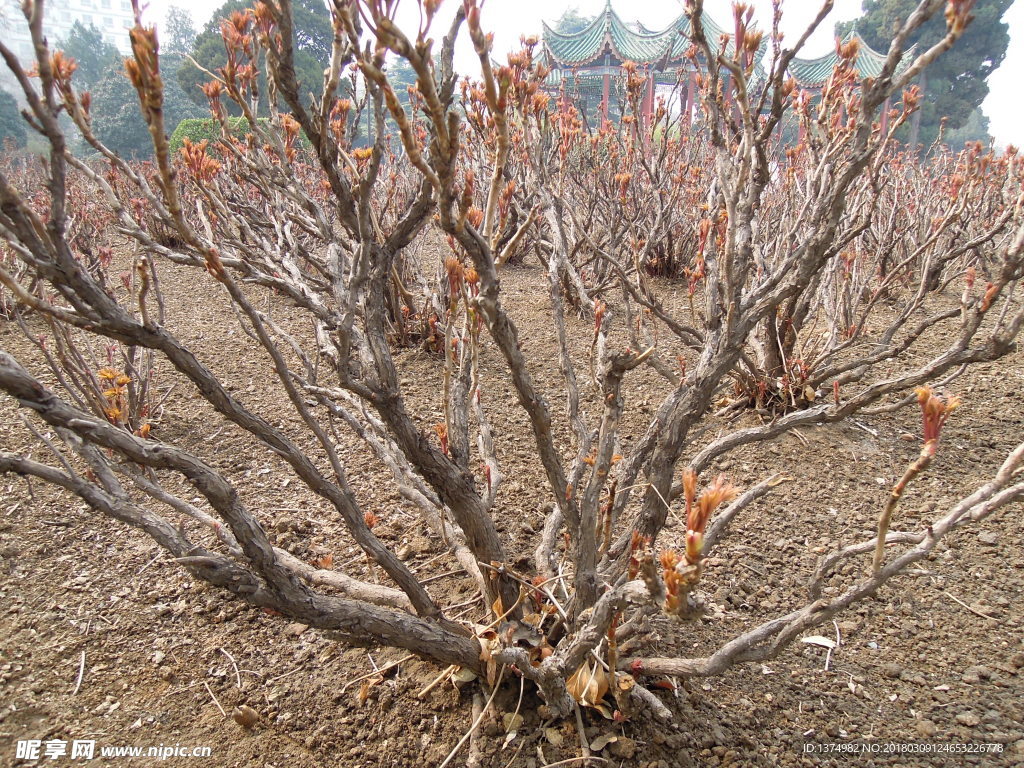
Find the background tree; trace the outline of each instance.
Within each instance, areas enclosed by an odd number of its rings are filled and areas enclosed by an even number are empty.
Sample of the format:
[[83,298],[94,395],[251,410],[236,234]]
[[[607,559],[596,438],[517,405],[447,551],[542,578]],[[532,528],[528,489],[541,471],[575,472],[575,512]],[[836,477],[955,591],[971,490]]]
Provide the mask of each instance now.
[[[147,158],[152,156],[152,140],[146,125],[139,117],[139,106],[137,93],[120,66],[109,70],[103,78],[92,90],[92,102],[93,128],[98,138],[108,147],[124,157]],[[208,116],[207,110],[188,99],[181,87],[173,78],[166,82],[164,97],[164,109],[166,130],[169,136],[182,119]]]
[[22,147],[26,145],[27,135],[25,123],[20,113],[16,99],[6,91],[0,88],[0,146],[6,145],[8,141],[12,141],[16,147]]
[[[147,126],[139,118],[138,98],[134,88],[126,77],[120,56],[109,57],[109,52],[102,56],[107,65],[91,83],[93,129],[100,140],[109,148],[126,158],[149,158],[152,154],[152,142]],[[195,44],[196,32],[191,16],[186,10],[172,6],[165,17],[161,47],[161,65],[167,72],[176,72],[187,59]],[[164,101],[165,126],[169,135],[182,119],[206,116],[206,108],[189,100],[177,79],[171,76],[165,80]],[[85,77],[80,85],[86,87]],[[76,70],[75,79],[80,76]]]
[[[306,94],[319,93],[322,86],[323,69],[329,64],[332,41],[330,18],[325,6],[317,0],[296,0],[292,5],[294,20],[294,64],[301,91]],[[220,31],[222,22],[234,12],[247,10],[253,4],[252,0],[229,0],[215,12],[202,31],[194,40],[191,56],[202,67],[214,73],[223,64],[225,53]],[[211,77],[186,58],[177,68],[177,79],[186,96],[196,104],[207,107],[207,100],[200,88]],[[266,82],[261,67],[260,84],[265,104]],[[231,114],[241,114],[234,105],[227,105]]]
[[105,38],[100,30],[92,24],[86,25],[76,21],[67,36],[57,46],[76,61],[75,79],[76,85],[84,90],[90,90],[106,76],[111,68],[120,66],[121,57],[116,47]]
[[954,150],[959,150],[965,147],[966,143],[978,141],[986,143],[992,139],[989,130],[990,122],[980,108],[975,108],[966,122],[959,128],[947,129],[943,135],[943,141]]
[[584,29],[592,23],[596,17],[582,15],[576,6],[567,9],[558,20],[555,26],[555,31],[564,34],[574,34]]
[[[1001,20],[1013,0],[978,0],[972,11],[974,19],[956,46],[942,57],[922,75],[919,81],[924,97],[921,108],[901,136],[912,145],[929,145],[937,137],[941,119],[947,118],[946,131],[952,131],[964,127],[989,93],[987,78],[1004,60],[1009,41],[1008,25]],[[862,17],[837,24],[836,35],[843,36],[854,28],[874,49],[885,51],[894,34],[917,5],[916,0],[864,0]],[[946,29],[942,14],[937,14],[914,34],[909,42],[926,49],[942,39]]]
[[167,62],[169,58],[176,57],[176,60],[172,62],[175,68],[180,65],[180,60],[191,53],[196,44],[197,32],[191,14],[185,9],[172,5],[168,10],[161,33],[161,51],[164,61]]

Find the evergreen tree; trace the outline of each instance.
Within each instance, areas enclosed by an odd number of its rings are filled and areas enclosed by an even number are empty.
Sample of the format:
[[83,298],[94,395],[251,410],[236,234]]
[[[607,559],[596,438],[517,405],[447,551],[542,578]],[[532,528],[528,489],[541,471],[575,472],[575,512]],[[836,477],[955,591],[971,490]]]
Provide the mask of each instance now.
[[[293,0],[295,70],[301,87],[307,92],[319,95],[322,87],[323,71],[329,65],[333,38],[329,12],[320,0]],[[221,23],[236,11],[244,11],[252,5],[252,0],[229,0],[215,12],[195,41],[191,56],[203,67],[214,73],[225,62],[225,52],[220,31]],[[178,68],[177,79],[187,97],[197,104],[205,107],[208,103],[200,88],[211,77],[186,59]],[[265,76],[261,68],[261,93],[266,94]],[[225,106],[235,115],[239,111],[225,99]]]
[[65,54],[75,59],[77,65],[74,76],[74,85],[81,91],[91,90],[114,66],[120,66],[122,58],[116,47],[105,39],[101,31],[91,23],[87,26],[76,20],[67,36],[59,42],[57,47],[63,50]]
[[161,53],[165,56],[173,56],[181,58],[191,54],[196,42],[197,32],[191,14],[185,9],[172,5],[168,9],[163,26],[160,31],[160,41]]
[[[105,145],[123,157],[146,158],[152,156],[152,142],[146,123],[139,119],[139,106],[137,93],[125,75],[122,62],[118,61],[107,68],[92,89],[92,106],[91,110],[94,132]],[[207,116],[207,110],[189,99],[174,75],[191,52],[195,42],[196,34],[190,13],[172,5],[159,32],[161,69],[170,75],[164,77],[164,117],[166,130],[169,135],[182,119]]]
[[[974,18],[964,35],[950,50],[941,56],[923,73],[919,83],[924,95],[921,108],[909,127],[904,129],[903,138],[913,145],[930,145],[937,136],[941,121],[946,118],[946,131],[954,131],[965,126],[989,93],[987,78],[1003,62],[1009,42],[1008,25],[1000,21],[1013,0],[978,0],[972,11]],[[892,38],[918,3],[914,0],[863,0],[861,18],[837,25],[836,33],[841,37],[854,28],[875,50],[887,51]],[[923,51],[938,42],[945,34],[946,22],[942,13],[938,13],[908,41]]]
[[[123,157],[146,158],[152,156],[152,141],[147,125],[139,116],[139,103],[136,91],[122,70],[110,70],[92,91],[92,123],[95,134],[105,145]],[[208,116],[207,111],[187,98],[177,81],[172,78],[165,80],[164,97],[164,114],[165,128],[169,136],[181,120],[188,118]]]
[[0,150],[9,142],[13,142],[16,147],[24,147],[27,140],[27,129],[26,124],[20,112],[17,99],[5,90],[0,89]]
[[555,24],[554,30],[559,33],[568,35],[576,33],[581,31],[590,25],[596,17],[581,15],[578,8],[574,6],[567,9]]

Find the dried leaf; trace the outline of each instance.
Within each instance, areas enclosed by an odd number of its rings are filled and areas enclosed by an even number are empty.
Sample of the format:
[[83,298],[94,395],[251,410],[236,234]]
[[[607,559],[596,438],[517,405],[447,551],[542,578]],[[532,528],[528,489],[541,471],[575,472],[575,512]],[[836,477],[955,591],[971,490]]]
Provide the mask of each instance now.
[[567,681],[567,688],[569,692],[577,702],[585,706],[596,707],[608,691],[608,682],[606,674],[599,666],[586,661]]
[[816,391],[809,385],[805,385],[803,392],[804,399],[809,402],[813,402],[816,397]]
[[830,649],[834,649],[838,646],[835,641],[829,638],[822,636],[809,636],[801,638],[801,642],[819,646]]
[[476,680],[478,676],[475,672],[468,668],[464,667],[459,667],[451,676],[454,681],[462,683],[467,683]]
[[322,569],[329,570],[333,568],[333,554],[327,554],[322,557],[314,561],[314,565]]
[[372,681],[368,679],[361,683],[357,695],[357,701],[360,706],[364,705],[369,695],[370,689],[373,685]]
[[590,749],[595,752],[598,752],[605,748],[607,745],[618,741],[618,736],[613,734],[602,734],[594,739],[590,744]]
[[518,730],[522,726],[524,719],[522,715],[518,713],[505,713],[503,716],[503,725],[506,732],[513,732]]

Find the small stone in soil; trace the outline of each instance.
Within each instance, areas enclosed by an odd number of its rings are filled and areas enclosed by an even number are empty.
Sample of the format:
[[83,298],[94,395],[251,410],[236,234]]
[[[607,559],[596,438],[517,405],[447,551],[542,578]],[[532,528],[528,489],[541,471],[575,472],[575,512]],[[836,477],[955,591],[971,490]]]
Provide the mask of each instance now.
[[993,673],[986,666],[971,666],[965,671],[962,677],[963,682],[970,685],[978,684],[982,680],[986,680],[990,678]]
[[956,721],[960,724],[969,727],[974,727],[980,724],[980,719],[973,711],[965,711],[956,715]]
[[609,750],[614,757],[625,760],[631,759],[634,755],[636,751],[636,743],[633,739],[626,737],[619,737],[617,741],[613,742],[610,746]]
[[252,728],[259,720],[259,714],[253,709],[246,705],[240,705],[232,710],[232,719],[237,723],[245,728]]
[[998,534],[996,532],[988,531],[983,531],[978,534],[977,538],[980,543],[988,545],[994,545],[998,544],[999,538]]

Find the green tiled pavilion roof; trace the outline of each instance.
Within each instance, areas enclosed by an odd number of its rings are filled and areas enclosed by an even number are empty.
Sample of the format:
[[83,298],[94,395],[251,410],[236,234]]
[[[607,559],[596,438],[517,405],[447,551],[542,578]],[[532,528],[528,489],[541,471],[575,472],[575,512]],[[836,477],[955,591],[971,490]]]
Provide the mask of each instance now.
[[[789,69],[791,74],[801,86],[808,87],[821,86],[828,80],[839,61],[838,53],[834,50],[824,56],[813,59],[793,59]],[[856,31],[852,31],[842,40],[844,44],[855,38],[859,43],[859,50],[856,64],[856,68],[861,78],[874,78],[879,76],[886,60],[886,55],[873,50]]]
[[[621,61],[631,61],[641,64],[654,64],[664,59],[668,53],[669,59],[679,59],[689,46],[688,36],[690,29],[689,21],[684,13],[662,31],[652,31],[642,25],[637,25],[641,31],[636,31],[625,24],[612,8],[609,0],[602,12],[584,29],[574,34],[562,34],[543,23],[543,42],[550,62],[563,66],[573,67],[594,63],[604,52],[609,52]],[[724,31],[705,12],[703,16],[705,31],[710,41],[715,42]]]
[[[690,45],[690,21],[683,13],[662,31],[652,31],[638,22],[636,31],[625,24],[612,8],[609,0],[604,9],[586,28],[574,34],[562,34],[543,24],[544,58],[556,68],[576,68],[602,64],[601,57],[607,53],[620,62],[631,61],[641,65],[653,65],[681,60]],[[789,71],[802,87],[820,87],[830,76],[838,61],[838,55],[834,51],[822,57],[811,59],[793,59]],[[860,44],[857,67],[861,77],[878,77],[887,56],[874,50],[855,32],[851,32],[843,42],[855,36]],[[702,19],[707,39],[714,45],[722,35],[730,34],[704,12]],[[757,65],[767,50],[766,37],[757,56]]]

